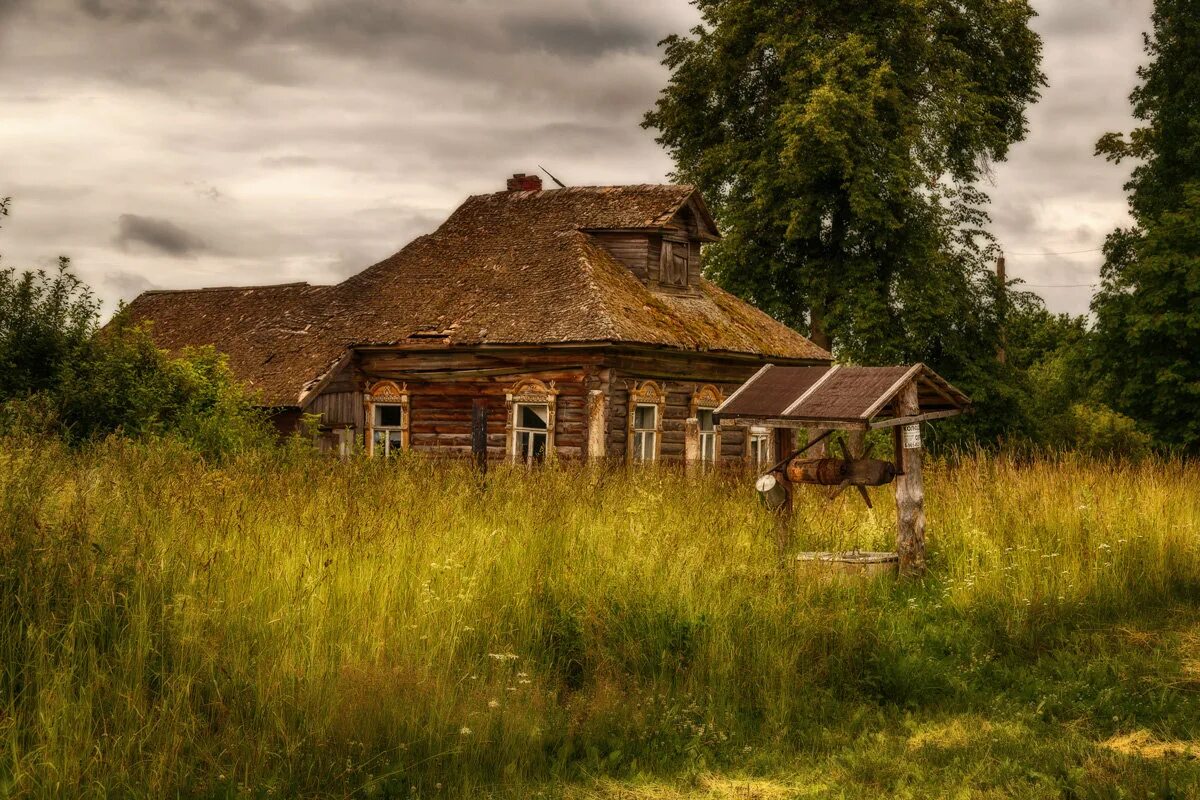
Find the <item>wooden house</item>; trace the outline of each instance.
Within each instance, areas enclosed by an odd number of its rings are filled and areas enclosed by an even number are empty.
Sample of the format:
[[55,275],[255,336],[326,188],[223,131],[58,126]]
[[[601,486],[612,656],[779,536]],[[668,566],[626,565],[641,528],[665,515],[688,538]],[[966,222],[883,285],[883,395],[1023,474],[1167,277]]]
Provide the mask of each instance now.
[[133,319],[153,321],[153,337],[167,350],[209,343],[228,355],[230,365],[272,411],[281,431],[293,430],[305,413],[318,415],[326,444],[343,451],[358,442],[376,456],[404,450],[526,461],[560,458],[665,459],[701,462],[768,459],[771,445],[767,429],[715,424],[713,412],[728,394],[768,362],[783,366],[828,365],[831,356],[804,337],[701,277],[700,248],[719,237],[702,197],[689,185],[590,187],[544,190],[535,176],[516,175],[504,192],[470,197],[435,231],[336,286],[293,284],[142,293],[130,306]]

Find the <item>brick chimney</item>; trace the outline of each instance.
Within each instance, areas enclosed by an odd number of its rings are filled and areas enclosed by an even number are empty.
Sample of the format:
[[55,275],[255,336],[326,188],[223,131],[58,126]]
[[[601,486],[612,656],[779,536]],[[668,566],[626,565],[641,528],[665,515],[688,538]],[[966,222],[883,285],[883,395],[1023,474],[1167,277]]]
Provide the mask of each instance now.
[[536,175],[527,175],[523,173],[517,173],[507,180],[507,191],[511,192],[522,191],[540,191],[542,188],[542,181],[540,177]]

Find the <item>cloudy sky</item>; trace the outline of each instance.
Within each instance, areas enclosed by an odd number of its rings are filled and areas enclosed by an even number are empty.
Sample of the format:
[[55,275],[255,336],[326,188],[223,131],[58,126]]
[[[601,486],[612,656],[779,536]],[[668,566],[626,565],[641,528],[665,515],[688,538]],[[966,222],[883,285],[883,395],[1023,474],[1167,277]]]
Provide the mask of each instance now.
[[[13,195],[13,209],[0,234],[0,250],[7,265],[43,265],[66,253],[109,307],[146,289],[340,279],[390,254],[437,224],[468,194],[500,190],[507,175],[543,164],[569,184],[659,182],[672,165],[638,121],[666,80],[656,41],[696,24],[695,9],[679,0],[0,0],[0,195]],[[1053,310],[1085,312],[1101,259],[1098,249],[1106,232],[1127,220],[1122,189],[1126,172],[1090,155],[1100,133],[1130,127],[1127,96],[1134,83],[1151,0],[1036,0],[1050,86],[1030,113],[1031,134],[993,174],[994,231],[1009,254],[1009,272],[1037,289]]]

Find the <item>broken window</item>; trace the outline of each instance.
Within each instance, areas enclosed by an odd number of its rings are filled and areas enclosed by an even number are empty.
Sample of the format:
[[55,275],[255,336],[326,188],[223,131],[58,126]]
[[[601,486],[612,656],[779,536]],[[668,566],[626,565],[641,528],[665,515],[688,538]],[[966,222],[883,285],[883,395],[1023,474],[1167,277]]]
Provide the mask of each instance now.
[[717,433],[714,418],[714,409],[699,409],[696,414],[699,425],[699,458],[701,462],[711,463],[716,461]]
[[514,443],[516,460],[531,464],[543,462],[547,452],[550,412],[548,403],[515,403],[514,407]]
[[404,416],[405,410],[402,404],[378,403],[373,403],[373,454],[386,456],[398,453],[403,450],[404,432]]
[[650,461],[655,459],[657,455],[657,439],[658,405],[638,404],[635,408],[633,427],[633,456],[636,461]]

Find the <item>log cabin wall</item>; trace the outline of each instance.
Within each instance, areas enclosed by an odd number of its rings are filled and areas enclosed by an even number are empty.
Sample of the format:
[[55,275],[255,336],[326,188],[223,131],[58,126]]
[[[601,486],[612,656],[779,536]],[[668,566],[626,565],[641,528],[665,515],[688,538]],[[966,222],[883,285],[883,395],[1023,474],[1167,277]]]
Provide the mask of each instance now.
[[[613,365],[609,385],[608,424],[608,457],[624,461],[627,450],[630,388],[651,379],[665,391],[666,399],[661,427],[662,442],[660,456],[665,461],[683,461],[686,443],[686,422],[690,415],[692,398],[705,385],[713,385],[726,397],[762,367],[765,360],[718,356],[705,354],[664,351],[658,352],[629,350],[614,353],[608,362]],[[740,426],[725,425],[720,428],[720,459],[726,462],[741,461],[746,458],[746,430]]]
[[600,356],[594,347],[580,351],[529,348],[508,350],[363,351],[359,354],[357,368],[363,390],[378,380],[392,380],[404,388],[408,395],[410,448],[416,451],[463,457],[471,455],[472,410],[475,399],[486,400],[488,459],[499,461],[508,457],[508,392],[522,378],[532,378],[553,386],[557,393],[555,403],[554,450],[556,458],[580,458],[586,455],[588,390],[599,386]]
[[[496,462],[508,458],[508,392],[522,378],[533,378],[553,386],[557,392],[555,404],[554,449],[557,458],[574,459],[589,457],[589,393],[597,389],[603,396],[605,457],[620,462],[626,460],[630,387],[652,380],[666,392],[661,423],[661,459],[676,462],[685,459],[686,427],[695,393],[706,385],[713,385],[726,397],[761,367],[765,359],[616,346],[603,347],[482,349],[362,350],[314,400],[307,411],[322,414],[322,424],[329,427],[352,426],[360,443],[366,430],[364,392],[377,381],[393,381],[407,393],[409,414],[409,446],[413,451],[460,457],[471,456],[472,407],[477,398],[486,400],[488,459]],[[720,457],[724,462],[739,462],[746,457],[746,431],[740,426],[725,425],[720,428]]]

